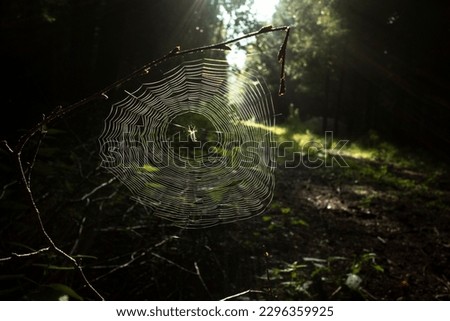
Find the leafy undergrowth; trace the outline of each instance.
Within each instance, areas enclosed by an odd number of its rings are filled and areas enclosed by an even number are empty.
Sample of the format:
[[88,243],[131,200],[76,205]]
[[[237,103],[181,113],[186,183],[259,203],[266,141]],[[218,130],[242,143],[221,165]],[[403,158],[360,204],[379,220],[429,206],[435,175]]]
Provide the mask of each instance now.
[[[269,227],[285,236],[286,251],[277,256],[278,265],[270,269],[267,278],[272,278],[278,297],[284,299],[380,299],[387,300],[410,299],[449,299],[449,284],[448,280],[450,251],[450,192],[446,175],[440,170],[425,169],[421,172],[410,168],[387,162],[358,159],[346,157],[349,168],[298,169],[294,171],[287,169],[279,171],[278,201],[273,208]],[[296,231],[291,228],[296,222],[298,227]]]
[[[325,166],[327,158],[334,156],[325,149],[315,151],[311,158],[295,168],[280,166],[276,171],[277,182],[272,206],[262,215],[248,220],[201,230],[181,230],[153,216],[144,208],[130,201],[128,191],[97,167],[99,158],[92,152],[95,142],[86,141],[83,145],[60,132],[59,137],[44,144],[35,166],[32,184],[48,232],[60,247],[81,261],[86,275],[96,289],[108,300],[214,300],[230,297],[242,300],[450,300],[450,182],[445,168],[401,153],[390,145],[378,142],[367,149],[354,144],[342,150],[343,159],[348,166]],[[98,299],[86,285],[70,263],[52,250],[45,250],[47,246],[35,218],[28,209],[10,171],[10,165],[6,160],[2,166],[4,188],[1,197],[1,224],[0,299],[30,300],[47,299]],[[297,140],[319,138],[304,132],[293,134]],[[40,250],[44,251],[28,256],[13,255]],[[295,158],[304,156],[295,149],[289,155]],[[324,161],[324,166],[313,166],[318,159]],[[62,149],[62,141],[64,146],[72,144],[78,147]],[[286,130],[282,135],[292,135]]]

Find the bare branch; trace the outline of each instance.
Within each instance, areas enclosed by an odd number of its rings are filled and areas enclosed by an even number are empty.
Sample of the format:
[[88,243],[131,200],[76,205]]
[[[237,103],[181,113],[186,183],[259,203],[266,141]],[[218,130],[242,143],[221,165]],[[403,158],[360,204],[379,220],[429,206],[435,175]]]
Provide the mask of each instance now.
[[4,261],[8,261],[12,259],[14,257],[21,258],[26,257],[30,257],[47,251],[51,248],[50,247],[46,247],[39,250],[28,253],[19,254],[13,252],[11,256],[3,258],[0,258],[0,262]]
[[15,180],[3,186],[2,191],[0,195],[0,200],[5,196],[6,192],[7,189],[11,186],[17,183],[17,181]]
[[[116,266],[112,269],[104,274],[99,276],[93,280],[91,282],[95,282],[119,270],[129,266],[133,263],[140,258],[145,256],[150,251],[161,246],[170,241],[174,239],[178,239],[178,236],[171,236],[166,238],[160,242],[154,245],[149,249],[143,251],[139,254],[138,254],[141,250],[133,252],[131,255],[131,259],[129,261],[117,266]],[[110,266],[101,266],[99,267],[93,267],[96,268],[110,268]],[[191,272],[194,274],[196,273]]]
[[176,263],[171,260],[161,256],[162,255],[156,254],[158,253],[151,252],[151,254],[155,257],[168,263],[175,266],[176,267],[190,274],[197,275],[198,275],[197,273],[190,270]]
[[78,246],[82,232],[83,232],[84,225],[86,221],[86,216],[84,216],[81,221],[79,226],[77,239],[76,239],[72,248],[69,254],[72,255],[74,254]]
[[95,193],[100,189],[110,184],[116,180],[116,178],[114,177],[112,178],[106,182],[103,183],[96,187],[90,192],[84,195],[80,200],[84,201],[85,200],[89,197]]

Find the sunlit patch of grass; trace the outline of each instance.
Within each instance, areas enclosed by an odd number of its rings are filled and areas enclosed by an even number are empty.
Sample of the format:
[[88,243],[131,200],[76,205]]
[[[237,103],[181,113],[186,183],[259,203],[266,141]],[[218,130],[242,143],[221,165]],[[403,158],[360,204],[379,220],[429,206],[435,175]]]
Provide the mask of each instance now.
[[294,133],[291,136],[292,140],[296,143],[297,143],[300,148],[304,146],[313,142],[317,143],[321,142],[321,138],[317,135],[313,134],[308,130],[305,130],[307,131]]
[[352,157],[357,159],[374,160],[376,159],[376,152],[370,149],[364,148],[356,144],[352,144],[343,151],[343,155],[346,156]]
[[273,213],[272,215],[267,214],[262,216],[262,221],[268,224],[267,228],[270,230],[283,229],[289,228],[292,226],[298,226],[309,227],[308,222],[303,219],[299,214],[290,207],[285,206],[285,205],[278,201],[274,201],[270,206]]
[[284,135],[287,131],[288,130],[284,127],[276,126],[269,126],[262,124],[258,123],[254,120],[248,120],[244,121],[240,121],[240,124],[250,127],[262,129],[273,133],[277,135]]
[[309,223],[308,225],[307,221],[303,220],[304,219],[291,218],[290,223],[291,224],[295,226],[296,225],[300,225],[305,227],[309,227]]
[[157,183],[153,183],[152,182],[144,184],[148,187],[156,189],[161,189],[165,187],[164,185]]
[[274,127],[270,127],[270,131],[277,135],[282,135],[286,133],[286,129],[282,127],[278,126],[272,126]]
[[159,170],[160,169],[149,164],[146,164],[138,169],[142,170],[140,171],[151,173],[158,172]]
[[[427,162],[425,157],[420,157],[414,152],[408,152],[392,144],[382,140],[376,132],[370,132],[367,137],[363,137],[357,141],[349,141],[344,137],[340,137],[320,135],[314,133],[306,127],[305,123],[297,121],[271,127],[257,123],[253,120],[242,122],[246,126],[264,129],[274,134],[274,139],[278,146],[278,163],[283,165],[286,160],[293,161],[299,157],[310,157],[325,160],[331,155],[340,155],[352,169],[356,180],[360,175],[370,178],[383,181],[401,189],[416,189],[418,186],[416,181],[397,173],[409,170],[416,172],[422,172]],[[431,173],[437,170],[432,168]]]
[[376,190],[375,192],[371,187],[367,186],[356,185],[352,186],[352,192],[357,195],[364,196],[376,194]]

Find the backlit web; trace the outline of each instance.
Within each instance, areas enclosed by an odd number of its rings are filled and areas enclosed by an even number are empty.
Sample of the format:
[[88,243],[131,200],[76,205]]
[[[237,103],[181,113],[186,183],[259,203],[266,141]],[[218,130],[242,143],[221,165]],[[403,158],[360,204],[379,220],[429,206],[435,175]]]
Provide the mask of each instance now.
[[137,202],[151,209],[153,214],[172,221],[175,225],[190,228],[206,227],[248,218],[262,213],[271,202],[274,186],[274,175],[272,139],[273,109],[271,97],[264,83],[251,72],[236,70],[225,61],[208,59],[186,61],[164,74],[161,80],[142,84],[137,90],[127,93],[126,98],[112,106],[110,113],[106,119],[103,133],[99,139],[101,150],[102,166],[120,180],[130,191]]

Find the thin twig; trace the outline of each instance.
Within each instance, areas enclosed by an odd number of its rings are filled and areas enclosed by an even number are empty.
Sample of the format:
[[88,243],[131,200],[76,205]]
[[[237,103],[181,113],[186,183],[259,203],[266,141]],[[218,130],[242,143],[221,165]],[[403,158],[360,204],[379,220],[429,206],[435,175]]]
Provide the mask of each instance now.
[[95,193],[100,189],[110,184],[116,180],[116,178],[114,177],[112,178],[106,182],[103,183],[96,187],[90,192],[84,195],[80,200],[83,201]]
[[360,290],[360,292],[364,294],[373,300],[377,301],[380,299],[376,297],[366,290],[362,288],[358,289]]
[[[145,256],[150,251],[161,246],[170,241],[179,237],[175,236],[171,236],[166,238],[160,242],[152,246],[151,248],[141,252],[138,256],[136,256],[141,250],[133,252],[131,255],[131,259],[127,262],[120,265],[116,266],[111,270],[102,275],[101,275],[91,281],[95,282],[119,270],[129,266],[130,265],[140,258]],[[110,268],[107,266],[103,266],[101,267],[93,267],[96,268]]]
[[253,290],[249,289],[249,290],[244,291],[227,297],[220,300],[221,301],[225,301],[237,298],[244,295],[253,293],[264,294],[265,294],[265,292],[258,290]]
[[51,247],[46,247],[44,248],[43,248],[33,252],[21,254],[16,253],[12,253],[12,255],[19,258],[23,257],[27,257],[39,254],[45,252],[47,252],[50,248]]
[[146,252],[141,252],[137,257],[136,254],[140,251],[135,251],[137,252],[133,252],[131,256],[131,260],[130,260],[127,262],[115,267],[111,270],[104,274],[99,276],[92,280],[92,282],[95,282],[115,272],[119,270],[127,267],[140,258],[146,255],[148,253]]
[[81,237],[82,231],[83,233],[84,225],[86,220],[86,216],[84,216],[81,221],[79,226],[77,238],[75,241],[73,246],[70,252],[68,253],[71,255],[73,255],[78,246]]
[[92,285],[86,277],[82,268],[80,264],[73,257],[66,253],[57,246],[47,232],[43,223],[40,211],[37,206],[28,180],[27,179],[22,162],[21,155],[22,150],[17,150],[19,151],[14,151],[15,161],[20,175],[20,179],[26,193],[27,199],[36,216],[41,230],[48,242],[54,250],[70,261],[79,271],[86,285],[102,300],[105,300],[102,296]]
[[212,295],[207,286],[202,276],[199,268],[197,262],[194,262],[194,266],[198,277],[202,285],[208,294],[211,299],[212,297]]
[[5,149],[7,151],[12,154],[13,153],[13,149],[11,148],[6,140],[2,140],[1,143]]
[[286,91],[285,69],[286,53],[289,36],[290,29],[291,28],[287,27],[285,37],[282,45],[280,48],[278,55],[278,60],[281,64],[280,77],[279,96],[281,96],[285,95]]
[[162,57],[151,62],[139,68],[130,74],[95,93],[73,104],[66,107],[59,106],[53,110],[50,114],[32,128],[20,138],[14,149],[16,153],[22,150],[29,140],[40,130],[45,126],[87,104],[102,99],[108,99],[109,92],[120,87],[127,82],[135,78],[149,73],[152,68],[174,57],[211,50],[228,50],[232,49],[228,45],[232,44],[244,39],[249,38],[268,33],[282,31],[286,31],[286,35],[280,52],[283,53],[282,70],[283,80],[284,78],[284,72],[285,50],[289,33],[289,26],[274,27],[268,26],[269,27],[264,27],[257,31],[246,34],[239,37],[216,44],[208,45],[191,49],[184,50],[180,50],[180,46],[175,48],[167,54]]
[[190,270],[178,264],[171,260],[161,256],[162,255],[156,254],[158,253],[151,252],[151,254],[155,257],[168,263],[180,269],[181,270],[186,272],[190,274],[197,275],[197,273]]

